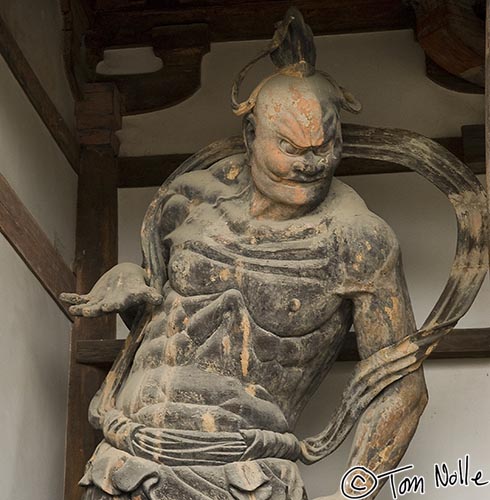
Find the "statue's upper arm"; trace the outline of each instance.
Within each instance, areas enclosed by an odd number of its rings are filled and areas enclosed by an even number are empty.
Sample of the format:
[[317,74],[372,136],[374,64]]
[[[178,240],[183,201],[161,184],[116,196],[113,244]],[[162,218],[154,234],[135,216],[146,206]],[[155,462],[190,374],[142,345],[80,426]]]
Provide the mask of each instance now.
[[350,296],[353,303],[353,317],[360,356],[364,358],[414,332],[415,328],[415,323],[402,267],[399,243],[392,229],[382,220],[374,216],[369,224],[365,224],[359,232],[360,239],[354,239],[356,250],[347,265],[350,282],[353,288]]

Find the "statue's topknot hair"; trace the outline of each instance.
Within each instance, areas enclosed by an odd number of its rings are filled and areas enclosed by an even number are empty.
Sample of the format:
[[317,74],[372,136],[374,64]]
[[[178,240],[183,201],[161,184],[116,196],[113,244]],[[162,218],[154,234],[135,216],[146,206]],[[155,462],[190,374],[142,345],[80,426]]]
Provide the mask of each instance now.
[[[231,99],[232,109],[235,114],[239,116],[244,115],[253,110],[259,93],[265,83],[278,74],[285,74],[298,77],[308,77],[318,73],[322,74],[338,91],[340,104],[343,108],[355,113],[359,112],[361,108],[360,104],[355,98],[336,83],[330,76],[315,69],[316,59],[316,51],[312,29],[306,24],[302,15],[298,9],[290,7],[283,20],[278,23],[272,39],[266,47],[239,72],[232,85]],[[277,69],[276,73],[272,74],[257,85],[246,101],[239,102],[238,97],[241,84],[246,75],[253,65],[266,56],[270,56],[271,60]]]

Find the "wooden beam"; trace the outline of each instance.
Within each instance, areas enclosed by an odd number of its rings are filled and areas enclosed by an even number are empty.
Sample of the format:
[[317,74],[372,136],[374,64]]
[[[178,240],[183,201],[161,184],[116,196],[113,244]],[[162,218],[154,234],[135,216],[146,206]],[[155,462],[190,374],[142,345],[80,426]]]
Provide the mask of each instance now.
[[0,53],[5,60],[10,69],[55,141],[67,159],[74,171],[78,173],[78,164],[79,158],[78,145],[74,136],[41,84],[38,78],[20,49],[1,16],[0,17]]
[[[114,3],[108,8],[99,8],[93,29],[101,41],[109,42],[114,46],[122,46],[137,43],[148,43],[151,29],[158,26],[181,25],[195,23],[205,23],[209,25],[211,42],[269,39],[273,33],[275,23],[281,20],[292,2],[288,0],[204,0],[187,0],[183,2],[173,2],[172,7],[164,7],[165,2],[147,2],[128,9],[127,5]],[[402,0],[330,0],[326,2],[315,0],[297,0],[293,3],[301,12],[315,35],[381,31],[412,28],[416,25],[413,10]]]
[[0,173],[0,231],[9,242],[41,284],[68,318],[72,320],[64,305],[59,299],[59,293],[75,287],[75,276],[31,214],[23,204],[5,178]]
[[467,164],[475,167],[483,173],[485,172],[485,124],[479,125],[467,125],[462,127],[463,149],[463,161]]
[[[118,184],[120,188],[160,186],[169,175],[184,161],[192,154],[176,154],[136,157],[119,157],[119,179]],[[463,137],[437,138],[434,140],[444,146],[457,157],[468,164],[475,174],[481,174],[485,172],[484,163],[484,139],[481,125],[468,127],[463,127]],[[346,158],[342,162],[337,171],[336,175],[341,176],[364,175],[387,173],[409,172],[404,166],[386,162]]]
[[[105,84],[93,84],[87,87],[83,100],[77,106],[78,133],[82,143],[78,189],[76,252],[75,266],[77,277],[76,291],[81,294],[89,292],[99,277],[117,263],[117,158],[118,146],[115,130],[120,125],[119,98],[115,85]],[[65,483],[65,500],[79,500],[83,492],[78,483],[82,476],[86,463],[100,440],[100,434],[91,427],[87,419],[89,403],[104,379],[105,372],[94,366],[82,366],[76,362],[76,348],[78,341],[103,338],[110,339],[115,337],[116,330],[115,315],[107,315],[100,318],[77,318],[74,323],[71,340],[71,356],[68,407]]]
[[[429,359],[451,359],[474,358],[486,358],[490,357],[490,328],[478,328],[476,329],[456,329],[442,339],[435,351],[429,357]],[[339,361],[357,361],[359,358],[355,336],[351,331],[347,337],[339,357]]]
[[94,340],[78,340],[76,348],[76,362],[82,364],[104,367],[107,370],[112,364],[123,347],[125,341],[121,339],[96,339]]
[[[475,358],[483,358],[490,357],[490,327],[480,329],[457,329],[443,339],[435,351],[431,354],[430,359]],[[107,370],[113,362],[124,344],[124,340],[118,339],[97,339],[95,340],[82,340],[77,343],[76,354],[77,363],[102,367]],[[356,341],[354,333],[350,332],[347,337],[338,359],[340,361],[355,361],[359,360]]]

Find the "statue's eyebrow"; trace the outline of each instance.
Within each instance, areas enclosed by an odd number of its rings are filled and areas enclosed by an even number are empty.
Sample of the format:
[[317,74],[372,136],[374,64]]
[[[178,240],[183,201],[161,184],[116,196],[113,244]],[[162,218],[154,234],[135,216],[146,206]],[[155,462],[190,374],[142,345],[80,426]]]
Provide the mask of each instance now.
[[[278,135],[279,135],[286,140],[299,149],[305,149],[316,146],[312,143],[312,139],[307,126],[302,125],[294,113],[289,112],[284,115],[275,128]],[[295,136],[295,140],[290,138]],[[323,137],[323,128],[321,131]]]
[[296,148],[301,150],[304,149],[308,149],[309,146],[300,146],[297,144],[286,135],[285,135],[278,131],[278,135],[281,140],[284,140],[289,143]]
[[[276,128],[277,133],[284,139],[297,147],[308,147],[299,145],[297,141],[304,142],[305,144],[309,141],[307,135],[305,132],[305,128],[298,120],[293,113],[289,113],[283,117],[285,119],[280,120]],[[296,139],[292,139],[293,136]]]

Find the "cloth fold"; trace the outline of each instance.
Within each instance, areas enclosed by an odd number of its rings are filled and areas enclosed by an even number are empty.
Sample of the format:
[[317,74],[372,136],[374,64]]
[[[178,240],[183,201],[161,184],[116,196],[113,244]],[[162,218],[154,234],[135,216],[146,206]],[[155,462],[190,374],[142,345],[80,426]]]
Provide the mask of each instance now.
[[248,500],[253,499],[258,500],[306,500],[307,496],[296,464],[288,460],[271,458],[233,462],[225,465],[205,466],[180,466],[172,467],[155,463],[146,459],[133,456],[126,452],[118,449],[103,440],[86,466],[86,472],[79,484],[88,488],[83,499],[98,500],[106,499],[123,500]]

